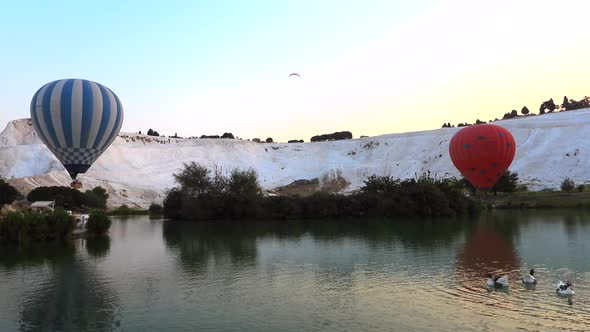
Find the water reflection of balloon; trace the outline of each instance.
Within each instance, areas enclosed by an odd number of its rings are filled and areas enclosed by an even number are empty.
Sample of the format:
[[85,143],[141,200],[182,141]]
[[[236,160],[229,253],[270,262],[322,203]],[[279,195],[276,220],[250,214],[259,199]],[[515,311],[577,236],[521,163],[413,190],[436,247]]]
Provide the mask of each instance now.
[[77,255],[75,246],[70,242],[51,245],[32,245],[25,248],[11,247],[0,247],[0,271],[3,267],[8,271],[32,271],[40,276],[29,281],[27,277],[14,285],[22,285],[22,296],[17,299],[10,299],[19,310],[18,319],[19,330],[26,331],[36,330],[51,331],[112,331],[117,324],[116,314],[120,309],[120,300],[118,294],[113,290],[108,282],[100,282],[106,279],[86,260]]
[[78,173],[85,173],[97,158],[106,150],[116,137],[122,125],[123,119],[123,110],[119,98],[109,89],[102,85],[91,81],[80,79],[64,79],[48,83],[39,89],[32,98],[30,109],[33,126],[41,139],[63,165],[74,181]]
[[492,187],[509,167],[514,157],[516,149],[516,145],[513,137],[509,131],[502,127],[491,124],[481,124],[463,128],[456,133],[451,140],[449,147],[449,151],[452,162],[459,171],[472,185],[478,189],[488,189]]
[[51,267],[51,277],[43,284],[28,290],[19,315],[20,330],[77,331],[113,331],[116,321],[116,314],[120,307],[120,300],[118,294],[112,289],[110,284],[105,282],[96,282],[102,278],[94,268],[85,261],[75,257]]
[[503,274],[518,273],[517,278],[520,278],[520,260],[512,242],[504,237],[490,226],[481,225],[468,237],[462,250],[458,253],[456,270],[458,274],[462,274],[464,279],[471,280],[484,277],[489,272],[497,272]]

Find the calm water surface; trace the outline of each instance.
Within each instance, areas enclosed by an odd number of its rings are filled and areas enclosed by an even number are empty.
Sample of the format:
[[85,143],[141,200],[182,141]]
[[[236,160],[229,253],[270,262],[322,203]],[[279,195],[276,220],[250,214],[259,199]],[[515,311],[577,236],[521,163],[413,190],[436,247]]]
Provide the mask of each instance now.
[[[590,214],[578,211],[500,212],[482,216],[479,220],[430,223],[341,222],[249,224],[180,224],[142,217],[115,220],[108,239],[77,240],[69,246],[30,248],[26,250],[0,247],[0,331],[28,330],[67,331],[196,331],[454,331],[513,330],[538,331],[590,329]],[[509,274],[511,285],[506,291],[486,289],[484,276],[489,270]],[[571,303],[555,294],[554,285],[561,279],[572,279],[576,293]],[[526,290],[518,279],[531,268],[535,268],[539,283],[535,289]]]

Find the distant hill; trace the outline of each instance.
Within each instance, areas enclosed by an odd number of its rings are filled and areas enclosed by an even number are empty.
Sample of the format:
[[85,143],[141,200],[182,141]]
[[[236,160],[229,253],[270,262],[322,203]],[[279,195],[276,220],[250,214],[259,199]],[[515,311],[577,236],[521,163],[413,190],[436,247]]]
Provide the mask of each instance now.
[[[452,136],[459,128],[442,128],[434,130],[393,134],[349,140],[307,143],[259,143],[233,139],[181,139],[122,133],[81,179],[84,184],[83,190],[99,185],[105,187],[111,195],[108,204],[114,206],[125,204],[144,207],[155,201],[161,202],[165,189],[173,185],[173,174],[181,168],[184,162],[194,161],[209,166],[217,165],[227,172],[236,167],[254,169],[258,172],[262,188],[269,190],[284,187],[298,180],[319,180],[319,184],[313,188],[330,187],[347,192],[357,190],[371,174],[410,178],[425,172],[442,177],[460,176],[450,161],[447,147]],[[510,130],[517,141],[517,154],[510,169],[519,173],[521,181],[532,190],[559,188],[561,182],[567,175],[578,184],[590,183],[590,108],[493,122]],[[24,193],[40,185],[69,185],[70,181],[68,174],[37,137],[28,118],[9,122],[0,135],[0,175]]]

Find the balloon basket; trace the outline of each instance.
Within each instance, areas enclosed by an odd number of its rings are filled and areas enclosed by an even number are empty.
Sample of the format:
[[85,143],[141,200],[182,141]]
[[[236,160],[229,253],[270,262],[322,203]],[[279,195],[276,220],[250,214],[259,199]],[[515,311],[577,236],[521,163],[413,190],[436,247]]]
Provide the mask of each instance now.
[[79,189],[82,188],[82,184],[81,181],[77,180],[75,180],[71,182],[70,187],[75,189]]

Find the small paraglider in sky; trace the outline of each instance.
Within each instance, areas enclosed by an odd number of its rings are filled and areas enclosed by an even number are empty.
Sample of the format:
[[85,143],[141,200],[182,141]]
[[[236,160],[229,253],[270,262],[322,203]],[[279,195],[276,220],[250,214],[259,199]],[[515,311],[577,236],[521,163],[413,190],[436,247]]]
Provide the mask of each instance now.
[[297,73],[292,73],[288,76],[290,77],[295,76],[299,77],[301,76]]
[[85,173],[99,156],[110,146],[117,136],[123,123],[123,109],[119,98],[108,88],[98,83],[82,79],[63,79],[45,84],[35,93],[31,101],[30,111],[34,129],[48,148],[57,158],[68,172],[73,180],[72,186],[82,185],[75,179],[79,173]]
[[449,151],[452,162],[462,175],[476,188],[481,190],[492,188],[494,185],[509,167],[514,157],[516,150],[515,140],[509,131],[502,127],[491,124],[480,124],[471,126],[465,127],[457,132],[452,138],[449,147]]

